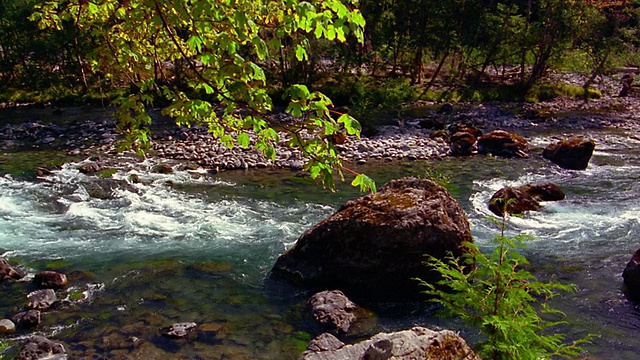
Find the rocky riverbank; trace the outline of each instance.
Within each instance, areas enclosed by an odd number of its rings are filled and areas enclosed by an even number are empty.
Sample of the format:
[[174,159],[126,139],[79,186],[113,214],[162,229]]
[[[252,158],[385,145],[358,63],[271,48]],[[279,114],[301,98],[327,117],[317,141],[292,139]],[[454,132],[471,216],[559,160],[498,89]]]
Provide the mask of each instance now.
[[[586,132],[606,128],[616,128],[629,132],[631,137],[640,132],[640,101],[633,97],[615,97],[616,87],[614,81],[610,79],[600,84],[603,97],[586,103],[580,99],[561,98],[539,103],[458,103],[446,106],[431,102],[414,103],[405,110],[403,119],[390,119],[360,138],[349,137],[346,143],[336,146],[345,162],[362,164],[372,160],[384,161],[429,159],[440,158],[450,154],[450,147],[446,140],[437,136],[437,130],[445,130],[454,123],[462,123],[479,128],[485,133],[497,129],[502,129],[524,135],[536,131]],[[17,147],[64,150],[68,155],[82,157],[98,154],[116,155],[119,135],[109,109],[84,109],[78,108],[56,109],[50,107],[37,109],[31,112],[26,109],[1,109],[0,120],[4,119],[5,124],[0,127],[0,149],[6,150]],[[185,127],[170,126],[170,120],[163,118],[155,112],[159,125],[154,126],[152,135],[153,147],[148,156],[156,158],[160,161],[186,161],[213,171],[274,167],[301,170],[306,162],[300,151],[288,147],[286,134],[282,136],[277,148],[277,156],[275,161],[268,160],[254,149],[228,148],[220,144],[208,134],[206,128],[201,126]],[[277,114],[278,120],[288,121],[286,114]],[[22,116],[25,121],[16,121]]]

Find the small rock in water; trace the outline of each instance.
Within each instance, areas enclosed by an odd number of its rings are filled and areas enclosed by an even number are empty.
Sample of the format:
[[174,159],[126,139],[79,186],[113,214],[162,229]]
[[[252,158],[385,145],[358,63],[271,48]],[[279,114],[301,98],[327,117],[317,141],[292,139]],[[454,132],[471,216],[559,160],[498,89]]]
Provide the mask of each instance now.
[[68,281],[66,275],[53,271],[42,271],[34,276],[33,283],[37,286],[41,288],[47,288],[56,289],[64,287]]
[[18,360],[33,360],[37,359],[60,360],[67,359],[66,351],[63,345],[52,341],[42,336],[34,336],[30,341],[26,343],[16,358]]
[[0,281],[9,279],[14,278],[12,279],[17,279],[21,278],[21,275],[10,265],[6,259],[2,258],[0,258]]
[[28,301],[26,305],[26,309],[33,309],[37,310],[44,311],[50,307],[57,299],[55,292],[51,289],[44,289],[35,291],[27,295],[27,299]]
[[198,325],[193,322],[184,322],[182,323],[177,323],[173,324],[167,328],[163,329],[163,335],[168,337],[179,338],[183,338],[192,330]]
[[0,333],[11,333],[15,331],[16,327],[13,321],[12,321],[8,319],[0,319]]
[[20,312],[12,317],[12,321],[20,327],[23,328],[33,327],[39,325],[41,322],[41,312],[38,310],[29,310],[25,312]]

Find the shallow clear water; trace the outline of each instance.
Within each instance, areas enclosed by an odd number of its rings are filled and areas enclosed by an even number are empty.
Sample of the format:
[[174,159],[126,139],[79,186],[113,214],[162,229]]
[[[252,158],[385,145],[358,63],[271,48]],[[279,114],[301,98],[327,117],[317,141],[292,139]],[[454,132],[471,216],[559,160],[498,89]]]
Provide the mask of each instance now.
[[[306,295],[289,288],[266,288],[263,282],[276,258],[308,228],[333,212],[341,203],[359,195],[347,186],[334,194],[290,172],[235,172],[212,175],[184,172],[168,175],[150,174],[151,162],[134,166],[124,165],[112,178],[120,182],[108,191],[96,190],[96,178],[81,175],[71,163],[47,179],[27,180],[11,175],[0,177],[0,254],[18,262],[31,273],[48,268],[74,273],[74,284],[92,284],[93,296],[67,309],[45,315],[44,333],[64,342],[76,356],[123,358],[133,352],[154,358],[252,358],[279,359],[296,358],[316,330],[301,314]],[[640,246],[640,142],[622,134],[600,134],[596,152],[587,171],[561,170],[540,157],[539,152],[551,139],[542,135],[529,138],[536,148],[531,159],[501,159],[482,157],[443,160],[435,163],[376,164],[360,168],[381,182],[395,177],[424,174],[427,169],[435,169],[450,179],[449,189],[467,211],[476,241],[485,247],[496,233],[486,206],[491,195],[503,186],[542,181],[556,182],[567,194],[567,200],[544,204],[542,211],[511,219],[509,232],[533,235],[526,252],[539,276],[577,284],[580,290],[553,303],[567,314],[568,325],[563,328],[572,339],[590,333],[602,335],[587,347],[592,353],[607,359],[635,359],[640,351],[640,342],[635,335],[640,325],[638,309],[623,297],[621,272],[633,252]],[[458,328],[458,322],[435,319],[428,307],[417,306],[398,315],[385,311],[353,335],[358,338],[380,330],[392,330],[419,324]],[[158,335],[158,329],[178,321],[195,321],[213,330],[183,343],[167,341]],[[0,301],[2,314],[10,315],[13,307]],[[133,337],[145,340],[144,345],[135,346],[129,341]],[[475,339],[474,330],[465,328],[463,334]],[[132,173],[138,175],[142,183],[129,182]],[[11,288],[12,296],[23,290]]]

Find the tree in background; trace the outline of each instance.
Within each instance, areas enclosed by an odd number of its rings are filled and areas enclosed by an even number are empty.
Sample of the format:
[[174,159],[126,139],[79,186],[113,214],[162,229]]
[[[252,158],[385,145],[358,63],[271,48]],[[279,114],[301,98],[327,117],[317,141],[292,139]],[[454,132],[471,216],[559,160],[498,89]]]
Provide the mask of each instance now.
[[[41,28],[65,29],[72,25],[81,31],[90,33],[97,41],[95,49],[90,55],[91,69],[106,79],[128,82],[135,91],[116,100],[121,129],[130,145],[139,150],[146,148],[150,140],[146,126],[152,121],[144,109],[160,96],[169,103],[163,113],[174,118],[179,125],[205,124],[211,133],[227,146],[257,147],[269,158],[275,158],[275,145],[280,139],[279,130],[288,133],[290,146],[300,148],[308,158],[307,168],[313,178],[320,178],[325,185],[332,186],[334,170],[341,174],[342,166],[332,140],[339,134],[359,135],[359,123],[345,113],[334,119],[330,111],[331,101],[321,93],[310,91],[305,85],[293,84],[284,90],[288,100],[286,111],[293,117],[292,121],[278,122],[265,115],[273,109],[273,100],[267,92],[268,85],[265,70],[279,59],[281,68],[289,65],[282,53],[282,48],[294,49],[296,60],[307,61],[310,42],[312,38],[343,42],[349,37],[362,42],[364,19],[351,0],[318,0],[309,2],[294,0],[102,0],[72,0],[68,1],[46,1],[38,5],[32,19],[39,21]],[[368,185],[368,178],[358,174],[355,184]],[[255,138],[250,137],[249,132],[255,133]]]

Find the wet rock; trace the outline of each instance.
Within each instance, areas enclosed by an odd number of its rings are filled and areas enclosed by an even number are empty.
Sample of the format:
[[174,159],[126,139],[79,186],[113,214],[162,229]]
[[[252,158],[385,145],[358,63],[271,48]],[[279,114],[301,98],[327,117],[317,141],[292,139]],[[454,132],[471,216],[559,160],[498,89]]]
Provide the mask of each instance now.
[[13,268],[5,258],[0,258],[0,281],[11,279],[18,279],[22,277],[20,273]]
[[477,146],[479,154],[489,154],[502,157],[507,157],[528,158],[528,142],[521,136],[502,130],[495,130],[487,134],[482,136],[477,139]]
[[628,297],[634,300],[640,300],[640,249],[635,252],[623,271],[622,275],[625,288],[625,292]]
[[311,340],[305,352],[301,357],[305,356],[305,354],[312,353],[324,353],[334,351],[339,349],[346,344],[338,339],[333,335],[328,333],[323,333]]
[[151,171],[154,173],[163,174],[172,174],[174,171],[172,167],[170,165],[166,164],[158,164],[153,167]]
[[305,232],[291,249],[278,258],[270,274],[276,278],[284,278],[302,285],[327,287],[361,294],[379,299],[416,296],[420,291],[417,283],[410,279],[418,277],[430,283],[439,280],[439,275],[423,265],[425,253],[441,259],[450,252],[456,257],[468,251],[461,243],[472,241],[468,220],[459,203],[441,186],[429,180],[409,178],[390,181],[377,192],[345,203],[337,212]]
[[462,132],[467,133],[472,135],[476,138],[481,137],[483,134],[481,130],[475,126],[467,124],[467,123],[459,121],[459,122],[454,123],[448,127],[449,134],[453,135],[454,134],[460,132]]
[[574,136],[548,145],[543,152],[543,157],[549,160],[563,168],[574,170],[582,170],[586,169],[595,148],[595,142],[591,138],[580,136]]
[[53,271],[42,271],[34,276],[32,281],[37,287],[42,288],[58,289],[64,287],[68,283],[67,276],[63,274]]
[[50,340],[41,336],[33,336],[24,346],[15,360],[36,360],[40,359],[55,360],[60,360],[67,359],[66,351],[63,345]]
[[323,326],[333,329],[337,329],[345,333],[348,332],[351,325],[356,319],[354,312],[357,306],[347,298],[342,291],[336,290],[324,291],[314,294],[310,299],[308,304],[312,311],[314,319]]
[[37,176],[40,177],[44,177],[52,175],[54,173],[51,170],[43,167],[35,167],[34,170]]
[[88,175],[93,175],[97,172],[101,170],[102,170],[102,166],[99,164],[95,162],[91,162],[89,163],[83,164],[78,166],[77,169],[82,173]]
[[[299,358],[299,360],[343,359],[348,360],[354,359],[383,360],[389,359],[400,360],[425,359],[448,359],[481,360],[460,336],[450,330],[436,331],[421,327],[415,327],[411,329],[392,333],[380,333],[367,340],[351,345],[341,345],[323,333],[320,345],[313,340],[308,348]],[[321,345],[327,349],[321,349]]]
[[188,335],[189,332],[196,328],[197,324],[193,322],[185,322],[181,323],[177,323],[173,324],[166,328],[164,328],[162,332],[164,336],[175,338],[182,338]]
[[534,211],[540,209],[540,204],[530,195],[526,192],[518,188],[506,187],[494,193],[489,202],[489,210],[498,216],[503,216],[505,212],[511,214],[521,214],[527,211]]
[[558,185],[548,182],[546,183],[527,184],[520,187],[520,191],[521,190],[525,192],[538,201],[557,201],[565,199],[566,196],[564,192]]
[[44,311],[50,307],[57,299],[55,292],[51,289],[45,289],[41,290],[38,290],[28,294],[26,308],[29,309],[33,309],[37,310]]
[[449,140],[450,144],[450,151],[452,156],[468,156],[472,154],[476,149],[475,145],[477,140],[473,134],[466,132],[456,132],[450,136]]
[[0,319],[0,334],[5,334],[15,332],[16,328],[16,326],[14,322],[8,319]]
[[41,311],[37,310],[30,310],[22,312],[15,314],[12,318],[12,320],[18,327],[23,328],[35,327],[41,323]]

